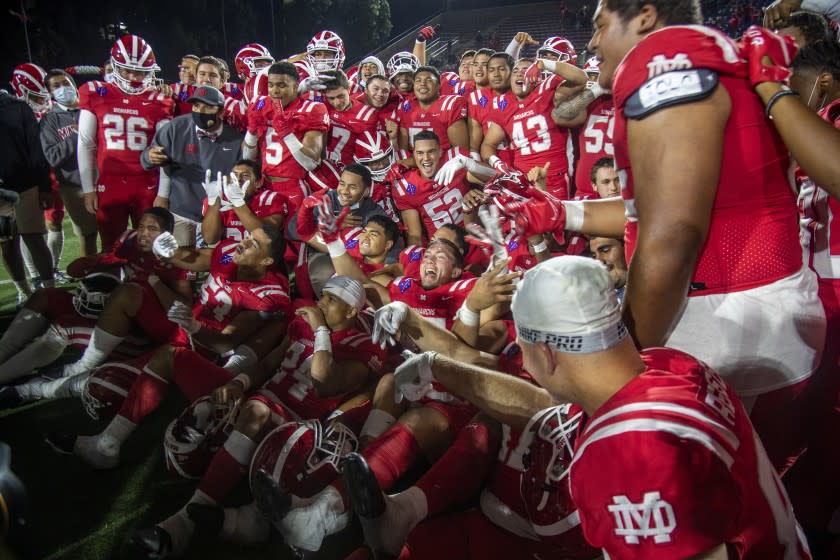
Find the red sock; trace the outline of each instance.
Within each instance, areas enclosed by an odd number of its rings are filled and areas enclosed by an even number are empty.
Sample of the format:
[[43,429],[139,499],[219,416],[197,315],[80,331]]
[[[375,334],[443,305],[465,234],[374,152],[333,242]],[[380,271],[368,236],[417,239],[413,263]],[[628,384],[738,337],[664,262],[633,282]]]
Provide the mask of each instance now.
[[189,400],[193,401],[210,393],[215,389],[227,383],[234,377],[231,372],[213,363],[196,352],[186,348],[175,348],[173,356],[173,380]]
[[421,451],[418,442],[409,428],[403,424],[396,422],[384,434],[370,443],[362,453],[372,471],[376,477],[380,487],[384,491],[388,491],[402,474],[414,463]]
[[157,408],[168,390],[169,383],[155,374],[145,366],[133,384],[120,409],[118,414],[136,424]]
[[202,492],[219,503],[225,499],[239,483],[244,475],[256,446],[252,441],[235,430],[222,448],[217,451],[200,482],[198,488]]
[[489,447],[489,429],[482,423],[470,423],[462,429],[451,446],[441,458],[437,460],[415,485],[425,493],[427,500],[429,517],[450,510],[453,505],[462,504],[477,494],[483,485],[484,479],[493,463],[494,458]]

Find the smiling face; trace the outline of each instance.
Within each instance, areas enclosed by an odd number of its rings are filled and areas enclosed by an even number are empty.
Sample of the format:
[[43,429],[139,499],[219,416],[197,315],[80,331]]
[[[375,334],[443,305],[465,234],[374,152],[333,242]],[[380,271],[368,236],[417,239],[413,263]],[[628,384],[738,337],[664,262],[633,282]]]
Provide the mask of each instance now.
[[466,56],[461,59],[458,71],[459,79],[462,81],[467,81],[472,80],[472,65],[475,57],[470,56]]
[[416,74],[414,78],[413,85],[415,96],[420,104],[429,105],[435,101],[439,96],[439,81],[432,72],[422,71]]
[[272,242],[270,237],[266,234],[262,228],[257,228],[251,232],[251,236],[244,239],[237,245],[233,257],[233,261],[237,266],[242,267],[258,268],[263,266],[267,267],[272,264],[271,251]]
[[209,85],[218,89],[221,89],[222,85],[222,76],[218,67],[213,64],[203,63],[198,65],[196,76],[196,85]]
[[488,84],[488,63],[491,55],[486,54],[479,54],[474,57],[472,67],[472,78],[477,87],[486,87]]
[[432,179],[438,170],[438,166],[441,158],[441,152],[439,143],[433,140],[419,140],[414,143],[413,157],[420,173],[424,178]]
[[511,73],[511,92],[517,97],[521,99],[527,96],[532,89],[532,86],[527,83],[524,78],[525,71],[531,66],[532,62],[524,59],[516,62]]
[[366,81],[369,77],[379,72],[379,69],[375,63],[371,62],[366,63],[362,64],[359,70],[359,75],[362,81]]
[[365,93],[368,104],[377,109],[384,107],[388,100],[390,94],[391,84],[380,78],[376,78],[366,82]]
[[414,78],[411,72],[401,72],[392,78],[392,83],[400,93],[404,94],[412,92],[414,85]]
[[338,200],[342,207],[350,207],[356,204],[364,198],[369,193],[369,189],[364,185],[363,178],[359,175],[345,170],[341,175],[336,191],[338,195]]
[[607,89],[611,89],[615,71],[624,57],[644,36],[637,31],[641,13],[624,23],[618,13],[607,8],[605,1],[601,0],[593,16],[594,34],[588,45],[588,50],[595,53],[600,62],[599,85]]
[[383,226],[374,222],[368,222],[359,236],[359,251],[362,256],[376,258],[386,255],[393,245],[391,241],[387,239]]
[[420,268],[420,276],[421,286],[427,290],[433,289],[438,287],[460,277],[462,270],[456,266],[456,259],[453,253],[453,249],[441,243],[433,243],[428,247],[424,253]]

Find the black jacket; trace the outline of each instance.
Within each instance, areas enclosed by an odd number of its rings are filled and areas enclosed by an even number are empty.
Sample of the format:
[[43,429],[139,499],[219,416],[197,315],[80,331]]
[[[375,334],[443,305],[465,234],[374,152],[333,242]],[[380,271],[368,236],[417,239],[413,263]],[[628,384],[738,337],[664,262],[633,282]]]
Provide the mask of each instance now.
[[44,156],[40,140],[38,123],[32,110],[26,103],[13,97],[3,90],[0,94],[0,172],[1,188],[22,192],[36,186],[41,192],[50,192],[49,166]]

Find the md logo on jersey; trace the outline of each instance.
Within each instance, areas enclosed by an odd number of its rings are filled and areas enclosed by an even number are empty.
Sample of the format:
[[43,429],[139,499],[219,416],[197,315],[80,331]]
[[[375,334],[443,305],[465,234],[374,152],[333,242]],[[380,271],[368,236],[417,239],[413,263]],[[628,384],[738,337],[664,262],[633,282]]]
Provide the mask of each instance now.
[[265,98],[260,98],[257,103],[256,108],[258,110],[262,110],[265,106]]
[[479,105],[483,108],[485,108],[488,103],[488,99],[486,97],[482,95],[479,99],[478,101]]
[[220,263],[223,265],[228,265],[232,263],[233,261],[233,255],[229,254],[223,254],[220,258]]
[[652,537],[655,544],[671,543],[670,535],[676,527],[676,521],[672,506],[666,501],[661,498],[659,491],[645,493],[641,503],[634,503],[626,496],[613,496],[613,504],[607,506],[608,511],[613,514],[616,524],[615,534],[624,538],[627,544],[639,544],[641,539],[647,539]]
[[417,191],[417,187],[413,184],[411,183],[407,183],[406,188],[407,193],[411,195],[415,195]]
[[449,86],[454,87],[457,83],[458,80],[455,78],[451,78],[448,82]]
[[417,262],[421,260],[422,258],[422,251],[420,250],[416,250],[411,252],[410,251],[408,258],[409,262]]
[[498,103],[500,110],[504,111],[508,106],[508,103],[506,99],[504,98],[502,98]]
[[[182,102],[186,102],[189,97],[188,93],[186,90],[179,93],[179,98]],[[204,94],[200,94],[198,95],[202,95]]]
[[412,285],[412,280],[409,278],[404,278],[399,282],[398,286],[400,291],[400,293],[404,293],[410,289]]
[[403,103],[402,108],[404,112],[408,112],[409,111],[411,107],[410,102],[407,101]]
[[512,239],[508,244],[507,248],[508,252],[512,252],[518,249],[519,247],[519,243],[516,239]]
[[348,249],[355,249],[358,245],[359,243],[357,239],[351,239],[345,243],[345,247]]
[[105,87],[103,86],[99,86],[96,88],[96,92],[99,96],[103,97],[106,95],[107,91]]

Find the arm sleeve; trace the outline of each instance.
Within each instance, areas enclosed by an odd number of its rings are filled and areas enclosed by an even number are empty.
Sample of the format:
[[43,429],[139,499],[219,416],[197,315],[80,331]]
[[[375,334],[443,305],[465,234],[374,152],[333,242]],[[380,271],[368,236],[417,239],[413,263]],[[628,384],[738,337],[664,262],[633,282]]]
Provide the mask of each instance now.
[[504,51],[511,56],[514,60],[518,60],[522,47],[521,43],[517,42],[514,37]]
[[77,135],[71,134],[62,139],[58,133],[58,120],[54,114],[47,113],[42,120],[40,124],[40,138],[45,158],[51,166],[57,167],[66,161],[75,157],[77,144]]
[[77,157],[83,192],[90,193],[95,191],[94,186],[97,176],[96,158],[97,150],[97,123],[96,116],[88,110],[82,109],[80,113]]
[[802,0],[801,9],[817,13],[828,17],[828,18],[836,21],[840,19],[840,1],[836,0]]

